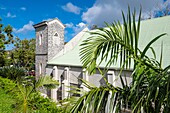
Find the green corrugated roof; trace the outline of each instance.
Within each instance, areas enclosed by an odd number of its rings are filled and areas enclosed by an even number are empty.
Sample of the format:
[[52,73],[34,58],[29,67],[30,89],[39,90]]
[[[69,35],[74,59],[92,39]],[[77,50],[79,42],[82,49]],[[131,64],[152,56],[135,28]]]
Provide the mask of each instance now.
[[[165,16],[167,17],[156,18],[144,21],[141,22],[140,35],[139,44],[139,48],[143,49],[149,42],[150,41],[157,36],[163,33],[168,33],[166,34],[168,35],[164,36],[155,43],[154,43],[152,47],[154,47],[155,50],[157,55],[157,58],[159,61],[161,48],[161,44],[163,41],[163,65],[164,67],[170,64],[170,57],[169,59],[170,53],[170,16]],[[70,51],[63,55],[53,59],[47,63],[50,65],[57,65],[74,66],[82,66],[81,62],[80,61],[79,52],[80,46],[79,46],[82,42],[82,40],[87,39],[85,38],[89,37],[89,33],[85,33],[82,38],[74,48]],[[117,65],[114,65],[113,68],[119,68],[119,67],[118,63]],[[101,65],[101,67],[104,67],[105,65],[104,61]],[[147,54],[152,57],[152,54],[150,53]]]
[[81,39],[75,47],[70,51],[63,55],[53,59],[48,62],[48,64],[59,65],[75,66],[82,66],[82,65],[79,58],[79,52],[80,46],[79,46],[82,41],[82,40],[86,39],[89,35],[89,33],[85,33]]

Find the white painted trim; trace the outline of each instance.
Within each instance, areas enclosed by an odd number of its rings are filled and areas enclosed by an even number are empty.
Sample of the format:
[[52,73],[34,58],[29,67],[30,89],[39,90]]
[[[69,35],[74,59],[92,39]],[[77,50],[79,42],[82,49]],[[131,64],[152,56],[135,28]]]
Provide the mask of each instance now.
[[[62,99],[68,98],[69,96],[69,92],[67,92],[71,89],[69,88],[70,84],[70,76],[69,67],[65,67],[64,71],[66,71],[66,74],[67,78],[66,76],[67,79],[63,81],[64,84],[63,88],[64,86],[64,91],[61,92],[64,92],[64,95],[62,95]],[[65,75],[64,74],[64,76],[65,76]]]
[[[52,89],[51,92],[51,99],[56,102],[57,100],[57,92],[58,88],[54,88],[56,89]],[[58,70],[57,66],[54,66],[53,69],[53,79],[55,80],[59,80]]]
[[114,86],[116,86],[115,79],[116,79],[115,76],[116,78],[115,73],[114,71],[108,71],[107,74],[111,74],[112,75],[112,79],[111,82],[112,80],[111,84]]
[[60,78],[58,74],[58,70],[57,66],[54,66],[53,69],[53,77],[55,80],[59,80],[59,78]]
[[[83,71],[83,79],[86,79],[84,80],[89,81],[89,75],[87,70],[86,72],[86,69],[81,70]],[[82,86],[85,91],[89,91],[89,90],[83,83]]]

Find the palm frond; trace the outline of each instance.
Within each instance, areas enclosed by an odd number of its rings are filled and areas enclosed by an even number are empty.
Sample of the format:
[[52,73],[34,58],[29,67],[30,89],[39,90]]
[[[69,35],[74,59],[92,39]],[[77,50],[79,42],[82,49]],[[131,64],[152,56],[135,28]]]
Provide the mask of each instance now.
[[35,87],[38,88],[43,86],[47,88],[56,88],[58,84],[59,84],[56,80],[52,79],[52,77],[48,75],[44,75],[46,76],[41,76],[36,83]]
[[[95,72],[97,66],[101,66],[99,65],[103,62],[106,62],[107,66],[110,66],[117,62],[118,58],[120,58],[120,66],[124,65],[126,67],[124,68],[129,68],[131,65],[131,60],[132,60],[131,56],[136,57],[138,57],[138,44],[140,27],[140,22],[139,20],[137,25],[136,23],[135,14],[132,15],[133,19],[131,22],[130,8],[129,7],[129,12],[127,16],[129,18],[125,19],[124,13],[122,11],[123,20],[123,24],[121,25],[119,21],[111,24],[112,25],[110,25],[106,23],[107,28],[98,29],[91,32],[89,33],[92,35],[82,42],[80,52],[80,58],[84,68],[88,68],[87,69],[91,75],[92,74]],[[97,61],[100,59],[100,62]],[[125,65],[123,64],[126,63]]]

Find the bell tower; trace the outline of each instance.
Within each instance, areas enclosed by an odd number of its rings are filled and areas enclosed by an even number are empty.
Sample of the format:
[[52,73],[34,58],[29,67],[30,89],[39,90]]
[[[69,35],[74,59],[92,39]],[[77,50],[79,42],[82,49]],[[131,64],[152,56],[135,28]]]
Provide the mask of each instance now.
[[44,21],[34,25],[36,36],[36,49],[35,62],[36,78],[37,78],[41,75],[45,75],[46,73],[46,68],[47,62],[51,59],[60,51],[64,48],[64,29],[65,27],[57,18],[52,20],[46,21]]

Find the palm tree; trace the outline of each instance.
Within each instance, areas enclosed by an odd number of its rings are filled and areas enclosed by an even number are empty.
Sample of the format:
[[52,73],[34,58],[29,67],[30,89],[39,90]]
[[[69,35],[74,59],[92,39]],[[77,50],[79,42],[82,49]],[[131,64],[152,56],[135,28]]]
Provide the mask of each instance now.
[[[165,33],[158,36],[151,40],[143,50],[140,50],[138,45],[139,41],[140,24],[141,16],[141,9],[137,23],[135,16],[135,10],[131,15],[130,8],[128,9],[127,19],[122,11],[123,23],[121,25],[119,21],[111,24],[112,25],[106,24],[108,28],[100,28],[97,30],[90,32],[90,37],[83,41],[81,45],[80,54],[83,67],[87,69],[90,74],[94,74],[97,68],[100,71],[106,83],[106,86],[97,87],[91,86],[86,82],[84,82],[90,91],[80,97],[74,106],[72,107],[71,112],[76,113],[78,112],[83,113],[96,113],[105,112],[108,106],[110,113],[115,112],[122,112],[123,105],[127,105],[129,102],[131,106],[131,112],[137,113],[144,112],[150,113],[169,112],[170,110],[170,97],[169,93],[170,89],[169,82],[170,84],[170,74],[169,72],[170,66],[163,68],[161,66],[162,55],[159,62],[155,59],[151,59],[146,54],[149,49],[150,49],[152,44],[166,34]],[[115,87],[108,83],[104,75],[107,71],[114,63],[118,62],[118,59],[120,59],[120,71],[119,76],[123,87]],[[125,69],[129,69],[132,65],[133,69],[131,77],[132,76],[132,84],[125,84],[121,76],[121,72]],[[107,62],[107,63],[103,72],[99,67],[102,62]],[[97,63],[99,59],[100,63]]]
[[[22,111],[23,113],[27,113],[28,111],[33,109],[33,108],[31,108],[35,106],[32,106],[33,103],[29,103],[35,98],[32,96],[37,95],[39,95],[40,91],[39,91],[40,89],[49,88],[51,89],[56,87],[58,84],[58,82],[57,81],[52,79],[51,76],[47,76],[48,75],[44,76],[41,76],[36,82],[35,77],[30,76],[26,76],[25,79],[25,80],[18,82],[17,85],[16,92],[17,92],[19,97],[20,103],[17,104],[20,106],[17,106],[17,111]],[[37,108],[34,108],[34,110],[35,109]]]

